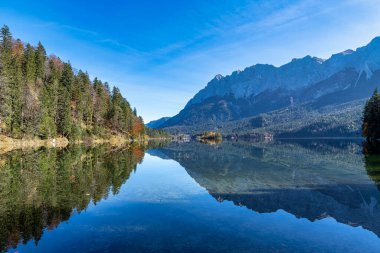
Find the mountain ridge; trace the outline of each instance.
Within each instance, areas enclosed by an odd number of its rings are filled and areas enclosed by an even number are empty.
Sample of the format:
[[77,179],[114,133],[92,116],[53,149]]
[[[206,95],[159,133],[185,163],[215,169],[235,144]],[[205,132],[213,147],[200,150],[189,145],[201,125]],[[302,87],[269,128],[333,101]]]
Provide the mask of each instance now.
[[308,55],[302,58],[295,59],[279,67],[267,64],[257,64],[246,68],[242,71],[235,71],[226,76],[217,75],[202,89],[194,96],[178,114],[164,122],[159,128],[164,128],[170,131],[177,126],[181,126],[182,130],[195,125],[217,125],[222,122],[234,121],[289,107],[300,106],[306,102],[314,103],[313,110],[324,106],[350,102],[369,97],[380,82],[380,37],[376,37],[365,46],[353,50],[349,49],[333,55],[328,59],[323,59]]
[[148,122],[150,123],[145,124],[146,127],[154,129],[157,128],[164,123],[169,119],[171,118],[169,117],[162,117],[162,118],[155,120]]
[[[304,70],[311,70],[312,74],[316,75],[315,79],[320,79],[319,82],[325,78],[318,78],[318,75],[321,69],[314,69],[314,67],[318,68],[327,64],[324,68],[327,73],[323,77],[327,78],[333,74],[346,68],[354,68],[360,71],[365,71],[368,77],[372,74],[371,67],[375,70],[380,68],[380,37],[375,37],[370,43],[363,47],[360,47],[355,50],[349,49],[339,53],[333,54],[330,58],[326,60],[308,55],[302,58],[293,58],[293,60],[283,65],[276,67],[270,64],[257,64],[246,68],[242,71],[233,71],[231,75],[223,76],[219,74],[207,84],[208,85],[194,96],[185,107],[185,108],[200,101],[197,95],[202,93],[203,90],[218,83],[219,86],[223,80],[236,78],[239,75],[244,75],[244,72],[254,71],[260,72],[264,70],[270,71],[274,71],[276,70],[286,72],[300,67]],[[372,51],[378,49],[374,62],[369,62],[376,66],[369,66],[367,61],[362,62],[362,59],[368,58],[368,54]],[[359,62],[352,58],[356,52],[359,54]],[[275,87],[286,86],[287,83],[281,83],[283,84]],[[342,58],[346,57],[346,61],[342,63]],[[216,91],[216,92],[213,96],[221,94]],[[246,92],[246,96],[253,95]],[[238,92],[237,97],[243,94]],[[259,89],[256,93],[262,92]],[[375,57],[369,57],[371,60]],[[310,81],[314,83],[318,81]],[[272,74],[278,74],[277,72]],[[301,84],[297,84],[299,87]],[[228,94],[226,93],[222,95]]]

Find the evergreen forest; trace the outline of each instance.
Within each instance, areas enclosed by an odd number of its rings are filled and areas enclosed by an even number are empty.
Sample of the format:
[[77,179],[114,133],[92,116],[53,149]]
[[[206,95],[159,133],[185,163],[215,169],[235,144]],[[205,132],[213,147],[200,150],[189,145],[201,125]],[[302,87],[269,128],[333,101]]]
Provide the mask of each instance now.
[[[140,138],[146,135],[143,119],[137,115],[136,109],[132,109],[130,103],[123,97],[119,88],[113,86],[96,78],[91,80],[87,72],[74,69],[69,62],[65,62],[55,55],[48,56],[42,42],[35,46],[14,38],[8,26],[4,25],[1,29],[0,40],[0,134],[19,139],[34,138],[48,139],[59,136],[74,140],[95,136],[103,138],[112,135],[122,135],[132,139]],[[150,132],[156,135],[161,133]]]

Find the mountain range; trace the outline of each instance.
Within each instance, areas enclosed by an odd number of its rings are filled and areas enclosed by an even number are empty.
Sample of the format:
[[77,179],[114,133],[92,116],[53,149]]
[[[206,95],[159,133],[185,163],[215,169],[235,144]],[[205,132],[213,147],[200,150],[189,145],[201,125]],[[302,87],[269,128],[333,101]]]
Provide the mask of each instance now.
[[279,136],[327,136],[355,136],[360,134],[360,120],[365,99],[369,97],[380,82],[380,37],[376,37],[366,46],[332,55],[328,60],[309,56],[299,59],[294,59],[290,62],[279,67],[265,64],[258,64],[247,68],[242,71],[235,71],[230,75],[225,76],[217,75],[187,103],[183,110],[173,117],[161,119],[151,124],[155,128],[163,128],[172,133],[196,133],[208,130],[217,130],[225,134],[241,134],[268,133]]

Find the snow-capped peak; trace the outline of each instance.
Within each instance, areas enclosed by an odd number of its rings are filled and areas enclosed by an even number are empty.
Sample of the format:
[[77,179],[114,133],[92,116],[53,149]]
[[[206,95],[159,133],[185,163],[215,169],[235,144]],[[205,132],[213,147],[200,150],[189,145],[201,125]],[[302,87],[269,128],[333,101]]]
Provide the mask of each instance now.
[[231,75],[223,76],[219,74],[202,90],[194,96],[188,105],[199,103],[210,97],[219,96],[232,95],[236,98],[248,97],[259,94],[266,90],[272,90],[280,87],[286,89],[293,90],[320,82],[341,71],[347,69],[354,69],[359,73],[366,73],[367,78],[370,78],[375,71],[380,69],[380,37],[376,37],[369,44],[354,51],[350,49],[337,54],[332,55],[329,59],[326,60],[308,55],[302,58],[295,58],[290,62],[279,67],[268,65],[259,64],[249,67],[242,71],[234,71]]
[[224,75],[218,74],[213,78],[217,80],[220,80],[224,77],[222,76]]
[[354,53],[355,52],[351,49],[348,49],[340,53],[342,55],[349,55]]

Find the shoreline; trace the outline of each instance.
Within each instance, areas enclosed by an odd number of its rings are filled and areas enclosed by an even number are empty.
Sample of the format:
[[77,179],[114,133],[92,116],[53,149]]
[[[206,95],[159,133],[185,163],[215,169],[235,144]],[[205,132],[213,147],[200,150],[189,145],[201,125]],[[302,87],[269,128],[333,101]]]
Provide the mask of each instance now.
[[[120,135],[113,135],[108,138],[101,138],[96,136],[92,137],[85,138],[80,140],[71,141],[64,137],[60,137],[49,139],[15,139],[4,135],[0,135],[0,154],[4,154],[11,151],[16,150],[37,149],[42,147],[51,148],[64,148],[72,144],[75,145],[82,145],[82,144],[90,146],[93,145],[109,144],[112,146],[120,146],[137,142],[139,143],[144,142],[166,140],[172,140],[172,138],[157,137],[138,139],[131,139],[127,137]],[[291,138],[275,138],[272,140],[285,140],[300,140],[298,141],[307,140],[363,140],[363,137],[295,137]],[[227,138],[226,141],[230,141]]]
[[106,139],[94,136],[93,138],[85,138],[80,140],[70,141],[64,137],[60,137],[49,139],[44,140],[36,138],[34,139],[16,139],[8,137],[4,135],[0,135],[0,154],[4,154],[11,151],[15,150],[32,149],[37,149],[42,147],[51,148],[64,148],[72,144],[77,145],[84,144],[89,146],[94,145],[109,144],[113,146],[120,146],[131,143],[135,142],[139,142],[153,140],[162,140],[165,138],[155,138],[139,139],[135,140],[119,135],[113,135]]
[[0,154],[6,153],[14,150],[23,149],[30,149],[43,147],[52,148],[61,148],[65,147],[69,145],[69,140],[66,138],[59,137],[59,138],[48,139],[44,140],[40,139],[16,139],[12,138],[2,135],[0,135]]

